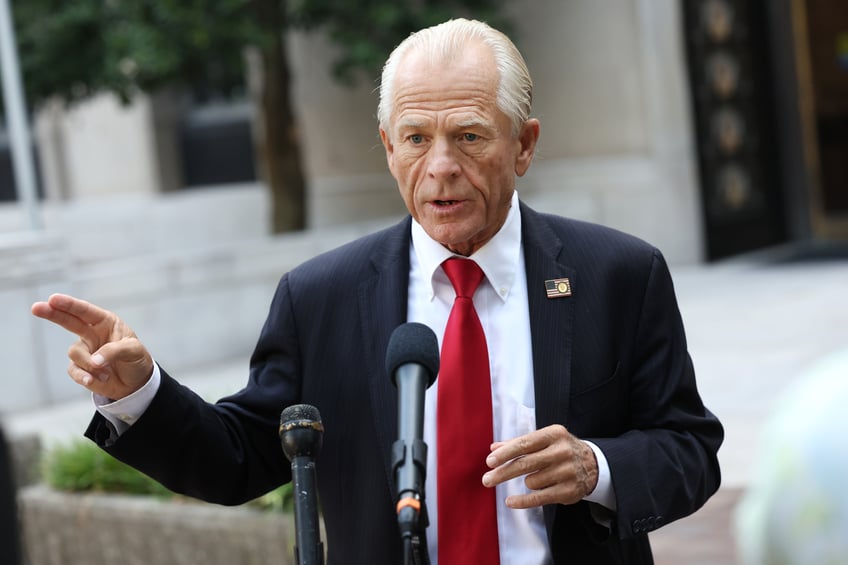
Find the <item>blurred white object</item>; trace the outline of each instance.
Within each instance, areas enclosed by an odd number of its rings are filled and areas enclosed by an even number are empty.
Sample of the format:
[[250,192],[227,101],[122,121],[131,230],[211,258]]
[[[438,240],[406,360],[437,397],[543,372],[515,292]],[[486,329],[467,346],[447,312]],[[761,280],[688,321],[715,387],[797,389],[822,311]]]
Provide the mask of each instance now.
[[800,379],[779,402],[765,428],[761,453],[749,488],[736,510],[736,533],[740,559],[743,565],[848,564],[848,349],[826,358]]

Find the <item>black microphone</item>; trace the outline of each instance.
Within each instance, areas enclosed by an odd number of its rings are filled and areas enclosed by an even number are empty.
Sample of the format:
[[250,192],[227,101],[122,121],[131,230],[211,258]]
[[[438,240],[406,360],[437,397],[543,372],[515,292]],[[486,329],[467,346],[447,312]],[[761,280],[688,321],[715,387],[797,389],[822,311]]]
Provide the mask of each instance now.
[[428,523],[426,508],[423,504],[427,457],[427,447],[423,440],[424,403],[425,391],[435,380],[439,367],[439,354],[437,338],[430,328],[420,323],[406,323],[397,327],[390,337],[386,357],[386,369],[398,390],[398,439],[392,447],[392,461],[397,492],[397,507],[398,521],[404,542],[417,545],[422,537]]
[[281,413],[279,433],[284,453],[291,462],[294,502],[296,544],[294,549],[296,565],[324,565],[324,552],[320,536],[316,487],[315,459],[319,454],[322,444],[323,427],[318,409],[309,404],[300,404],[287,407]]

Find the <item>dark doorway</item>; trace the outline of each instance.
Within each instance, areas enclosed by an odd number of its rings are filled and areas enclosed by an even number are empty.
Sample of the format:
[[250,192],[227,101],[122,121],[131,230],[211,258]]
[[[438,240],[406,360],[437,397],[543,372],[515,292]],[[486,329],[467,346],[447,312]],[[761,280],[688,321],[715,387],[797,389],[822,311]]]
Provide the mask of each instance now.
[[687,0],[682,3],[697,145],[707,258],[712,260],[784,242],[787,238],[784,215],[784,184],[779,169],[779,144],[777,140],[771,54],[769,47],[767,0]]

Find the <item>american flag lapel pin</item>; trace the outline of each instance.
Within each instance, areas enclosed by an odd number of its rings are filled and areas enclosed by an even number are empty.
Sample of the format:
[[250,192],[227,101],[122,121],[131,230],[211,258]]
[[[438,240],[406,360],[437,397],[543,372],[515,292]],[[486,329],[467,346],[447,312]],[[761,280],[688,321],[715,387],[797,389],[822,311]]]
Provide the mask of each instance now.
[[556,279],[545,280],[545,285],[547,298],[559,298],[571,296],[572,292],[569,278],[560,278]]

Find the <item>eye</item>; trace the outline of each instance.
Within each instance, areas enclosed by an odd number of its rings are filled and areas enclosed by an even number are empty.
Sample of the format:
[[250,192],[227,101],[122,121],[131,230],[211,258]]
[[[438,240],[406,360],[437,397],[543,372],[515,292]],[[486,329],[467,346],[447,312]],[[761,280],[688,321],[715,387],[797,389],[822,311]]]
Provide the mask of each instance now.
[[462,137],[464,141],[471,142],[475,141],[479,139],[478,135],[474,133],[464,133]]
[[409,142],[415,145],[416,145],[420,144],[424,142],[424,138],[423,135],[419,134],[413,134],[409,136],[408,137]]

